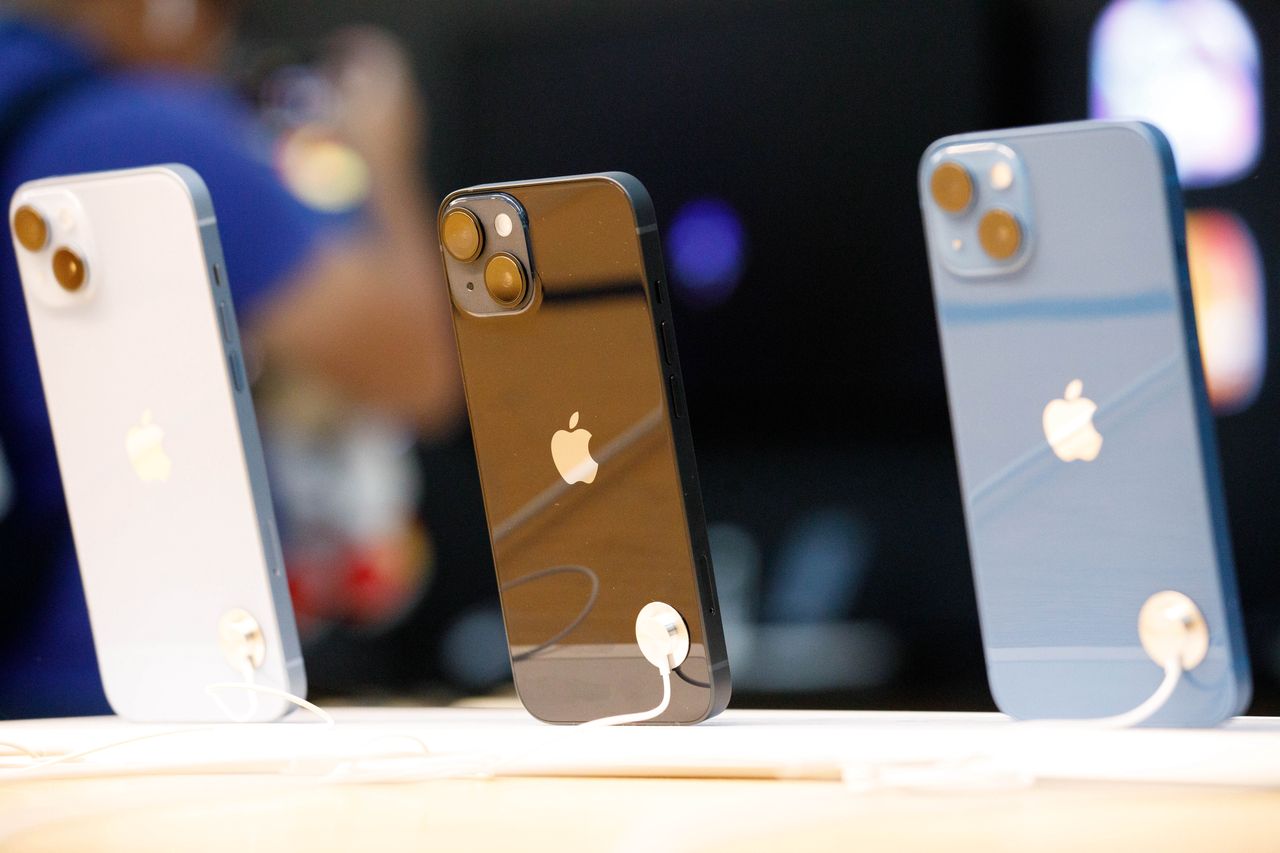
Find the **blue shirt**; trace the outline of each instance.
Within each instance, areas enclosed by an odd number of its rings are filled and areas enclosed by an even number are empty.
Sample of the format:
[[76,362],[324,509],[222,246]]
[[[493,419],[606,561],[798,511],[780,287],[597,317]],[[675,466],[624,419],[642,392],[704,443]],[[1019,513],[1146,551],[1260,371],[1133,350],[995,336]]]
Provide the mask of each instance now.
[[[20,112],[17,132],[0,141],[0,196],[6,203],[21,182],[49,176],[175,162],[191,165],[205,180],[213,199],[237,310],[245,315],[307,262],[323,239],[348,220],[307,208],[288,192],[270,166],[271,143],[246,105],[210,79],[173,73],[114,71],[100,66],[85,45],[23,23],[0,21],[0,126]],[[0,523],[0,574],[5,590],[0,597],[0,717],[109,713],[100,684],[41,384],[11,241],[0,239],[0,445],[11,472],[13,501]]]

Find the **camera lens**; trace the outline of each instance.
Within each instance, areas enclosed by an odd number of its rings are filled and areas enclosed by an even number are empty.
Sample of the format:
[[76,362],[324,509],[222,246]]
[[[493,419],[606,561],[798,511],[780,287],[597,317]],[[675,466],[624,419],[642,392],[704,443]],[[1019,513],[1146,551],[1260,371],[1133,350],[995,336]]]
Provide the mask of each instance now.
[[87,278],[87,268],[85,263],[79,255],[70,249],[63,247],[56,250],[52,259],[52,268],[55,279],[64,290],[74,293],[82,288]]
[[1018,253],[1023,241],[1022,229],[1016,217],[1011,213],[1002,209],[993,209],[985,214],[979,223],[978,234],[983,250],[992,258],[998,261],[1006,261]]
[[492,257],[486,265],[484,273],[486,288],[494,300],[505,307],[512,307],[519,304],[524,298],[526,290],[526,281],[525,274],[518,260],[508,254],[500,253]]
[[45,247],[48,239],[48,226],[43,217],[33,208],[29,206],[22,206],[15,213],[12,225],[14,233],[19,243],[28,251],[35,252]]
[[441,230],[443,243],[447,251],[460,262],[469,262],[478,257],[483,246],[483,238],[479,220],[471,211],[461,207],[450,210],[444,217]]
[[974,183],[967,169],[956,162],[944,162],[934,170],[930,183],[930,190],[936,204],[947,213],[957,214],[966,210],[972,202],[974,194]]

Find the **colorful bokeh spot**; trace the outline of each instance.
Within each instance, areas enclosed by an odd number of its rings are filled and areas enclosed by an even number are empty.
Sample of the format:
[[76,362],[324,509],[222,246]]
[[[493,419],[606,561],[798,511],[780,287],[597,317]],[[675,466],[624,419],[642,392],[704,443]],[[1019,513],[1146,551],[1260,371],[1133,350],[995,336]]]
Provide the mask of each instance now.
[[1262,127],[1259,43],[1253,26],[1234,0],[1114,0],[1101,15],[1093,33],[1090,69],[1090,114],[1095,118],[1145,119],[1159,126],[1171,140],[1182,184],[1189,187],[1211,186],[1233,181],[1251,172],[1262,153]]
[[1191,211],[1187,217],[1187,249],[1199,338],[1209,394],[1215,413],[1226,414],[1241,411],[1257,399],[1264,378],[1267,343],[1263,268],[1257,245],[1247,226],[1238,216],[1224,210]]
[[666,246],[674,287],[682,300],[697,307],[709,308],[724,304],[736,290],[745,268],[747,247],[746,232],[739,215],[728,202],[715,198],[703,198],[689,202],[679,209],[667,230]]

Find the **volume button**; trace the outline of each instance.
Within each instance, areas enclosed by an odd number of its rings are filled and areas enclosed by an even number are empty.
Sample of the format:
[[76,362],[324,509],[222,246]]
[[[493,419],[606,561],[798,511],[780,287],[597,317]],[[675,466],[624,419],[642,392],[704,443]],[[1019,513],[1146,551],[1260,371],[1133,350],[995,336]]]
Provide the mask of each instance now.
[[230,344],[232,340],[228,305],[224,302],[219,302],[217,307],[218,321],[224,342]]
[[706,608],[709,614],[715,615],[718,604],[718,594],[716,589],[714,573],[707,555],[702,553],[697,561],[702,575],[705,590],[709,598]]
[[238,393],[244,390],[245,380],[242,365],[238,353],[233,350],[227,356],[229,373],[235,390]]
[[669,386],[671,405],[671,409],[676,419],[684,417],[682,396],[679,381],[676,376],[672,375],[669,378]]
[[666,321],[660,322],[660,334],[664,360],[666,364],[671,365],[674,360],[674,351],[675,345],[671,330]]

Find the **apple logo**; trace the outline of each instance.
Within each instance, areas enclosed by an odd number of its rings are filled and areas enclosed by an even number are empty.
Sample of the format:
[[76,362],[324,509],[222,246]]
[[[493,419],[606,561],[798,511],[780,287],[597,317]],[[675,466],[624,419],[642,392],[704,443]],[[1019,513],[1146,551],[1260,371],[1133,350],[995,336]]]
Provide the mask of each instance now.
[[163,446],[164,430],[153,421],[150,409],[143,412],[140,422],[129,429],[126,436],[126,450],[132,466],[140,479],[145,482],[168,481],[171,471],[171,461]]
[[1075,378],[1066,387],[1063,399],[1052,400],[1043,411],[1043,429],[1049,445],[1060,459],[1068,462],[1076,460],[1093,461],[1099,454],[1104,439],[1091,422],[1098,407],[1093,401],[1082,396],[1083,382]]
[[579,412],[574,412],[569,421],[569,430],[558,430],[553,436],[551,442],[552,457],[560,475],[568,485],[580,482],[589,484],[593,482],[598,472],[598,463],[592,457],[588,446],[592,435],[588,430],[576,428],[579,420]]

